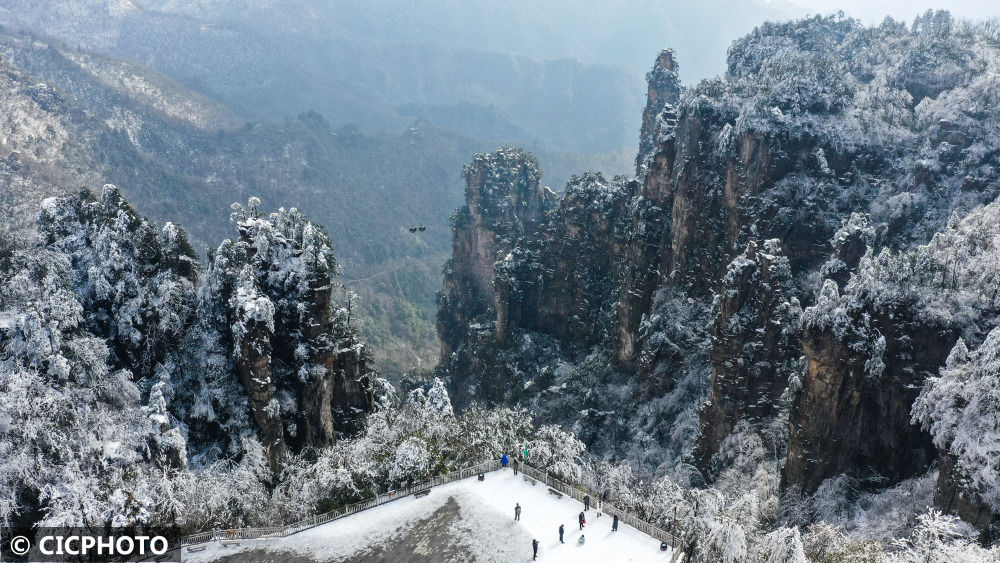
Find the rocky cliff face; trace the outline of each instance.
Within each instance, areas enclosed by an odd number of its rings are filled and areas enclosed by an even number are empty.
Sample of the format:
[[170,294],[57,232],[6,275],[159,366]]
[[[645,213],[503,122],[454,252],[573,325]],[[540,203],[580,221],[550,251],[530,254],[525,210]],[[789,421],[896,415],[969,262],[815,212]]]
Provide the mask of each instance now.
[[712,384],[709,400],[700,413],[701,434],[695,449],[695,460],[700,469],[709,476],[714,473],[712,457],[740,421],[764,424],[778,415],[789,380],[799,370],[798,359],[801,347],[798,331],[801,308],[797,299],[793,297],[788,260],[782,255],[779,241],[771,239],[760,246],[751,242],[745,251],[730,264],[716,300],[715,315],[712,325],[712,347],[709,357],[712,367]]
[[[938,372],[959,334],[981,339],[995,318],[980,304],[964,312],[963,277],[971,276],[973,286],[990,286],[957,257],[983,252],[986,242],[970,243],[984,227],[957,227],[957,218],[1000,194],[993,140],[973,118],[954,125],[955,103],[973,103],[982,121],[1000,124],[997,109],[974,100],[991,95],[978,77],[994,64],[975,54],[989,42],[981,35],[952,35],[945,16],[937,15],[911,28],[888,24],[868,35],[851,19],[815,18],[790,26],[766,26],[733,44],[726,76],[683,92],[675,78],[676,62],[668,50],[660,54],[650,75],[635,179],[599,180],[589,176],[567,186],[561,202],[530,230],[520,228],[492,263],[477,261],[479,282],[448,286],[441,313],[450,319],[495,272],[493,303],[462,340],[467,361],[442,364],[453,380],[494,388],[493,400],[527,403],[542,417],[571,425],[589,441],[622,455],[661,464],[691,460],[709,479],[724,461],[716,455],[737,427],[772,434],[776,456],[787,450],[781,481],[785,489],[811,495],[825,479],[846,474],[875,489],[927,471],[936,456],[928,434],[910,421],[912,405],[928,378]],[[471,221],[456,223],[456,261],[464,261],[477,231],[494,235]],[[643,406],[633,414],[608,416],[630,401]],[[463,332],[455,322],[441,336]],[[674,453],[649,456],[657,445]],[[920,59],[917,79],[907,69]]]
[[[603,176],[589,174],[569,182],[557,208],[550,211],[536,232],[526,236],[496,264],[497,276],[496,281],[497,341],[502,346],[510,342],[511,333],[521,330],[537,331],[581,348],[592,346],[603,338],[611,321],[608,306],[616,288],[617,268],[624,251],[622,240],[628,224],[620,219],[626,216],[625,207],[637,187],[634,182],[608,181]],[[586,263],[580,264],[579,257],[586,257]]]
[[939,472],[935,490],[934,503],[937,508],[947,513],[956,515],[982,532],[980,537],[987,541],[995,541],[1000,535],[1000,513],[993,507],[979,496],[969,491],[968,480],[956,467],[957,461],[954,455],[945,450],[939,450],[937,459]]
[[493,309],[496,296],[494,287],[495,263],[506,254],[523,233],[534,231],[544,211],[552,205],[552,197],[539,183],[541,175],[536,161],[521,150],[505,146],[492,154],[481,154],[465,168],[466,190],[466,206],[456,211],[452,217],[453,255],[447,266],[443,290],[439,299],[440,310],[438,324],[442,345],[442,357],[447,357],[461,346],[464,336],[462,331],[474,321]]
[[675,106],[678,102],[681,90],[676,73],[677,64],[672,51],[664,50],[659,54],[653,68],[648,75],[647,103],[644,109],[639,152],[636,159],[637,173],[643,179],[641,196],[632,203],[632,226],[628,231],[615,330],[618,363],[629,364],[636,358],[638,351],[638,327],[643,315],[649,311],[655,289],[661,285],[669,270],[671,257],[666,242],[670,227],[674,188],[673,183],[675,157],[677,116]]
[[642,176],[644,168],[648,167],[650,159],[660,143],[659,135],[664,129],[664,125],[661,121],[676,121],[674,108],[679,100],[682,90],[678,77],[678,65],[673,50],[665,49],[659,53],[652,69],[647,75],[647,99],[642,118],[639,149],[636,159],[636,176]]
[[836,328],[815,326],[810,313],[802,336],[803,348],[808,367],[802,379],[802,390],[792,409],[789,431],[788,456],[782,475],[784,485],[799,487],[806,493],[813,493],[825,479],[847,472],[876,486],[881,483],[894,483],[925,471],[935,457],[929,435],[910,423],[910,409],[926,377],[942,366],[957,336],[953,329],[914,318],[905,306],[872,316],[864,332],[837,332]]
[[[466,205],[452,215],[453,255],[444,268],[445,277],[439,298],[438,331],[440,337],[442,361],[451,361],[456,354],[465,353],[470,338],[469,329],[481,330],[483,322],[491,324],[487,331],[495,330],[497,292],[494,287],[495,263],[507,255],[522,235],[535,231],[545,211],[554,204],[551,191],[539,185],[541,174],[536,160],[519,149],[504,146],[491,154],[480,154],[463,170],[466,181]],[[457,404],[463,404],[465,386],[459,381],[453,381]]]
[[336,267],[327,237],[296,210],[282,210],[266,218],[257,215],[256,202],[252,201],[250,207],[235,214],[240,234],[238,242],[225,242],[214,256],[210,277],[220,279],[234,351],[235,366],[249,400],[249,407],[273,470],[278,471],[285,450],[332,445],[338,432],[353,431],[360,415],[373,409],[372,381],[374,377],[365,348],[340,312],[335,312],[333,275]]
[[[238,336],[235,362],[238,375],[246,394],[251,416],[256,425],[271,471],[279,472],[286,447],[280,418],[272,405],[277,389],[272,373],[272,340],[274,336],[273,309],[266,308],[267,298],[257,294],[243,294],[234,313],[234,325],[242,327],[242,334]],[[252,287],[253,281],[245,278],[240,284]]]

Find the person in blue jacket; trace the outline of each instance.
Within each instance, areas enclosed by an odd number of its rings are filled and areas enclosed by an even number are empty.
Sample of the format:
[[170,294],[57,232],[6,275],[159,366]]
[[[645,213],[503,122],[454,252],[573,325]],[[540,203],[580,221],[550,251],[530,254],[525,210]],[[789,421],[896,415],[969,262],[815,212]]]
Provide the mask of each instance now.
[[506,454],[507,453],[504,453],[501,458],[501,464],[505,469],[508,465],[508,458]]

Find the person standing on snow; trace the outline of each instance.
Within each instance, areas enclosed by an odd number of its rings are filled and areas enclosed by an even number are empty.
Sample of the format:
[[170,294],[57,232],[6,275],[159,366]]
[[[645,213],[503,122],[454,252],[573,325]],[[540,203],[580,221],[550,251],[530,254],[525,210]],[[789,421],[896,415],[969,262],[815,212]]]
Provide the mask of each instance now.
[[560,543],[564,543],[564,525],[560,523],[559,530],[559,539]]
[[532,541],[533,551],[533,560],[537,560],[537,556],[539,543],[537,539],[533,539]]
[[514,459],[512,463],[513,470],[513,474],[516,476],[518,473],[519,463],[517,459]]
[[521,508],[519,504],[516,504],[515,509],[515,521],[519,521],[520,520]]
[[508,466],[508,458],[506,454],[507,453],[504,453],[501,458],[501,464],[504,469]]
[[612,531],[616,531],[618,530],[618,526],[619,518],[617,514],[613,516],[613,520]]
[[590,506],[590,497],[589,495],[585,495],[583,499],[585,507],[585,511],[589,510]]
[[584,512],[581,512],[578,517],[579,527],[581,531],[583,529],[586,522]]

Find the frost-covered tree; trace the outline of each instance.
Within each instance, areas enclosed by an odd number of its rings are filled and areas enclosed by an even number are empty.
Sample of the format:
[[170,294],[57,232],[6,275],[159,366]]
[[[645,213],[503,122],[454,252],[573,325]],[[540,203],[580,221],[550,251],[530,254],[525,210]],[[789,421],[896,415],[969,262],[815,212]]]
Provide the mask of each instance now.
[[40,523],[54,525],[116,525],[149,523],[159,501],[147,485],[150,479],[184,469],[185,442],[168,413],[166,384],[154,386],[155,392],[145,397],[132,372],[119,368],[121,358],[112,353],[113,341],[94,335],[85,294],[78,298],[79,282],[71,255],[51,247],[36,248],[29,245],[15,249],[4,262],[6,283],[0,289],[0,317],[6,320],[0,353],[0,448],[0,520],[4,523]]
[[426,477],[430,469],[431,457],[425,442],[419,438],[409,437],[397,447],[389,467],[388,481],[394,485],[400,485],[419,481]]
[[[459,433],[466,448],[459,453],[459,460],[464,463],[498,459],[506,452],[509,456],[521,451],[531,428],[530,416],[526,412],[503,408],[488,409],[474,405],[464,410],[459,421]],[[529,462],[531,461],[529,449]]]
[[975,496],[994,513],[1000,513],[1000,329],[994,329],[977,349],[970,351],[963,340],[959,340],[952,350],[938,377],[929,377],[913,407],[913,421],[930,432],[937,447],[955,460],[955,481],[962,484],[965,491]]
[[[0,449],[0,523],[113,526],[170,523],[192,530],[214,525],[261,523],[274,514],[264,509],[281,455],[281,440],[311,422],[302,432],[326,432],[330,442],[335,429],[372,407],[365,350],[335,303],[332,278],[337,269],[325,234],[293,209],[261,218],[257,200],[238,210],[236,220],[243,236],[235,243],[226,240],[214,254],[203,278],[183,231],[169,223],[159,229],[137,214],[110,184],[98,199],[88,192],[45,200],[38,215],[39,238],[31,240],[0,232],[0,266],[6,281],[0,291]],[[429,393],[437,424],[456,426],[447,394],[440,383]],[[296,406],[296,395],[315,398],[316,413]],[[247,373],[267,376],[240,382],[241,360]],[[359,394],[361,399],[332,394],[334,388]],[[379,475],[388,474],[388,463],[377,459]],[[250,423],[256,413],[274,425]],[[435,439],[446,440],[449,432],[430,432]]]
[[798,528],[781,527],[764,536],[755,549],[757,554],[753,559],[766,563],[806,563],[806,558],[802,541]]
[[546,425],[537,429],[534,440],[528,442],[528,449],[531,463],[541,469],[547,470],[562,478],[577,482],[581,479],[581,457],[585,451],[585,445],[573,435],[554,425]]
[[114,185],[105,185],[99,199],[85,189],[74,196],[45,199],[37,218],[38,228],[46,248],[67,255],[72,267],[71,286],[85,309],[87,326],[95,335],[109,340],[114,365],[131,370],[137,379],[143,381],[147,390],[157,366],[176,353],[177,345],[194,312],[194,287],[198,270],[193,251],[184,232],[169,222],[158,229],[135,212]]
[[738,524],[728,519],[708,521],[706,531],[698,545],[698,555],[708,561],[718,561],[722,563],[735,563],[747,560],[749,552],[749,548],[745,530]]
[[974,542],[968,535],[969,527],[953,516],[945,515],[934,509],[929,509],[926,513],[919,516],[917,525],[910,537],[895,541],[897,550],[885,560],[892,563],[976,563],[986,561],[994,561],[1000,558],[1000,548],[984,549]]

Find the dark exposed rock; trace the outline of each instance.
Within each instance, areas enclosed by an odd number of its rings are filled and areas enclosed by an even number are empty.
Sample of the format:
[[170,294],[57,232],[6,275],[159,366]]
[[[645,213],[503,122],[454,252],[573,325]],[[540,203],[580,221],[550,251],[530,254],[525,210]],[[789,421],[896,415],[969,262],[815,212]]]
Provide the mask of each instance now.
[[644,110],[639,152],[637,156],[637,174],[643,179],[641,195],[631,206],[633,224],[627,234],[625,257],[621,273],[622,279],[615,326],[616,354],[619,364],[628,365],[635,359],[638,352],[638,327],[643,314],[649,310],[654,292],[669,272],[670,262],[670,248],[665,237],[669,235],[674,189],[673,182],[677,123],[674,105],[678,103],[681,89],[676,75],[676,64],[672,50],[664,50],[659,55],[648,77],[647,105]]
[[275,395],[276,391],[271,371],[271,341],[273,334],[264,321],[252,320],[247,323],[247,331],[239,345],[239,353],[236,364],[241,383],[246,391],[252,417],[257,426],[271,470],[276,472],[280,470],[282,459],[286,449],[280,417],[272,410],[268,409]]
[[[333,357],[332,366],[327,370],[329,385],[332,389],[331,407],[333,428],[338,432],[351,433],[358,431],[362,414],[373,410],[375,403],[372,389],[371,380],[374,374],[370,359],[363,343],[358,340],[356,335],[351,334],[345,336],[340,342],[347,347],[338,350]],[[327,404],[324,399],[323,408]]]
[[935,457],[929,434],[911,424],[910,412],[924,379],[942,366],[957,338],[954,329],[929,323],[920,318],[912,318],[911,307],[901,305],[883,310],[849,310],[852,325],[843,331],[833,326],[818,326],[807,318],[802,334],[803,350],[808,362],[800,393],[792,408],[789,424],[788,458],[782,473],[782,484],[812,494],[825,479],[847,472],[874,486],[892,483],[925,472]]
[[798,370],[799,341],[798,328],[801,311],[797,299],[789,297],[791,277],[787,258],[782,256],[778,240],[768,240],[760,247],[751,241],[744,253],[731,263],[717,298],[712,333],[712,350],[709,357],[713,370],[710,400],[700,411],[701,431],[695,450],[696,463],[705,475],[713,474],[712,457],[738,422],[764,423],[776,416],[790,376]]
[[374,375],[365,346],[344,319],[335,317],[333,304],[335,263],[326,236],[296,210],[281,210],[267,219],[258,217],[252,205],[249,214],[239,213],[240,242],[223,244],[215,260],[221,268],[241,267],[234,284],[223,284],[233,341],[236,346],[235,363],[272,470],[280,469],[285,450],[329,446],[336,441],[337,433],[354,431],[359,417],[375,408],[371,386]]
[[821,272],[824,278],[831,279],[840,287],[845,287],[849,280],[851,275],[856,269],[865,253],[874,245],[878,234],[871,224],[870,217],[860,214],[852,214],[834,236],[831,242],[833,249],[832,256],[822,267]]
[[[522,235],[535,232],[545,212],[554,205],[552,191],[539,185],[541,175],[536,159],[513,147],[502,147],[493,153],[477,155],[464,171],[466,182],[466,204],[452,216],[453,255],[446,265],[442,291],[439,295],[438,331],[441,341],[442,360],[447,361],[467,344],[469,326],[481,322],[495,322],[497,292],[494,288],[495,264],[509,252]],[[455,404],[460,405],[466,400],[464,381],[452,379]]]
[[[607,332],[610,323],[607,306],[614,294],[617,266],[623,253],[621,238],[627,226],[625,205],[638,186],[634,183],[609,182],[599,175],[587,175],[570,181],[558,207],[547,215],[546,220],[535,236],[524,238],[519,246],[498,261],[496,282],[497,342],[505,346],[510,331],[514,328],[538,331],[555,337],[574,346],[586,347],[597,343]],[[586,263],[579,263],[579,257],[586,257]]]
[[636,176],[642,176],[644,167],[648,165],[646,161],[656,149],[658,144],[658,136],[664,128],[660,120],[668,124],[676,122],[676,115],[673,109],[680,97],[681,88],[678,76],[678,66],[672,49],[665,49],[659,53],[652,69],[647,75],[647,101],[643,114],[640,136],[640,145],[636,160]]
[[[453,401],[460,406],[475,396],[481,400],[501,401],[509,389],[509,381],[480,361],[492,356],[487,350],[511,345],[511,334],[527,331],[542,333],[567,344],[567,353],[592,346],[604,338],[613,322],[613,304],[617,294],[617,270],[624,252],[622,241],[628,226],[626,207],[639,185],[619,179],[608,180],[596,173],[572,179],[557,207],[553,208],[550,194],[535,187],[528,191],[537,194],[539,206],[524,206],[527,215],[511,217],[510,222],[487,223],[480,194],[491,191],[477,184],[470,184],[468,214],[461,210],[454,227],[456,254],[447,270],[439,322],[443,344],[443,360],[451,364]],[[448,329],[471,317],[475,324],[450,342]],[[481,155],[469,168],[475,171],[489,155]],[[482,182],[482,173],[475,173],[469,179]],[[517,209],[516,205],[490,206]],[[494,275],[487,285],[487,271]]]

